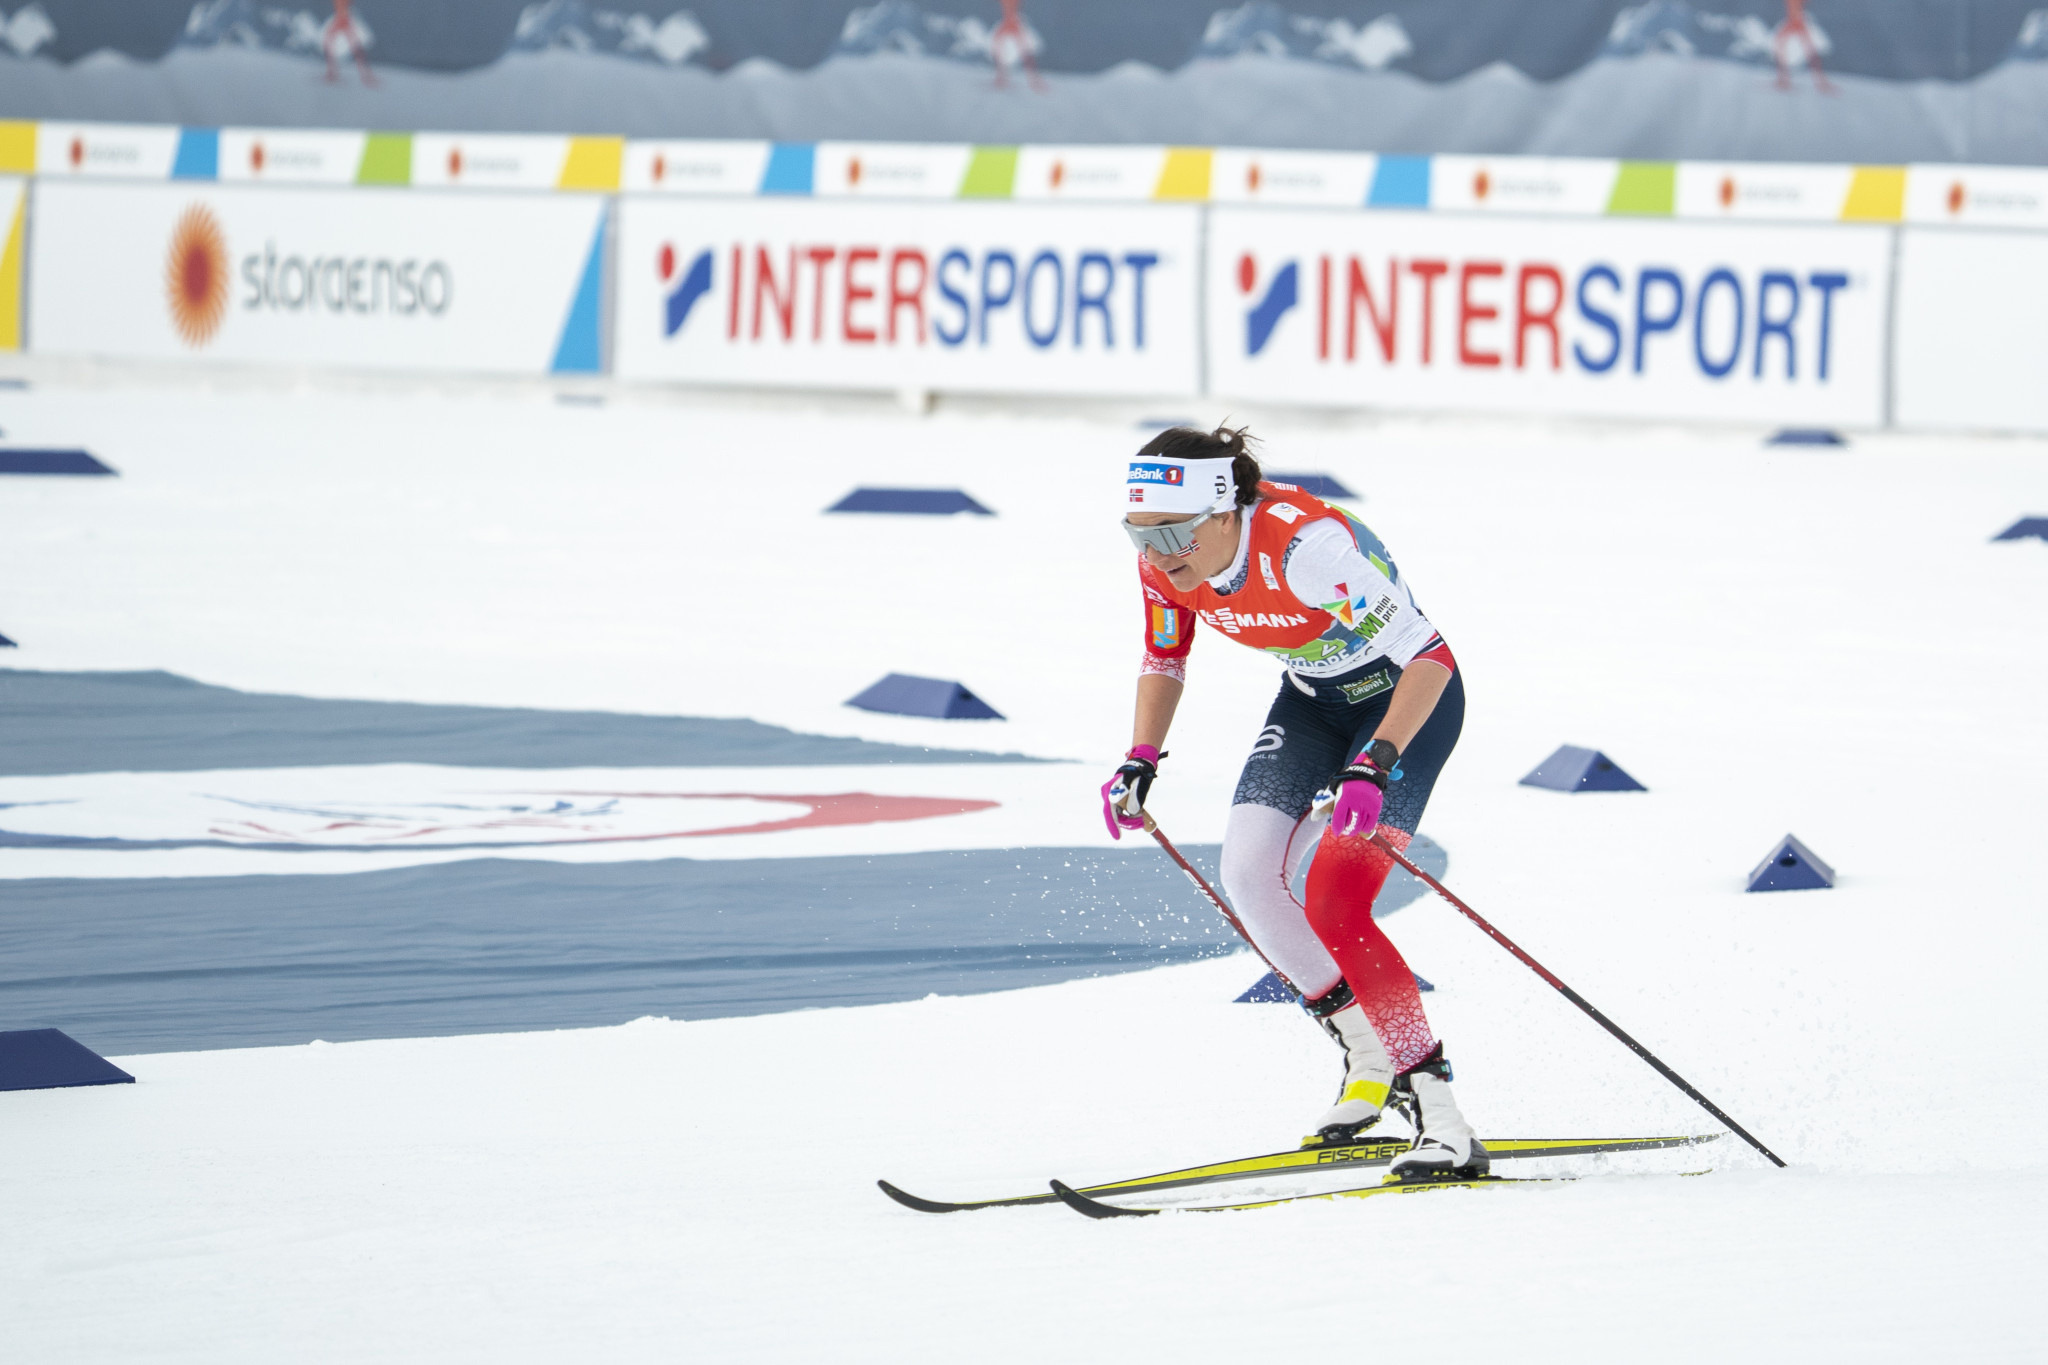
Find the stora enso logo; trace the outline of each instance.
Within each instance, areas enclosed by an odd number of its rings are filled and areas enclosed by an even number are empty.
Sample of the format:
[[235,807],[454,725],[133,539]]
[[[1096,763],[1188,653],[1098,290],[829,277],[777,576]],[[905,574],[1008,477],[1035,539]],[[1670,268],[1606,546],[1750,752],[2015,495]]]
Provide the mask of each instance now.
[[229,266],[225,235],[216,216],[205,205],[193,204],[184,211],[173,228],[165,266],[167,304],[173,328],[184,343],[196,349],[209,342],[222,324],[228,302]]
[[713,282],[712,251],[708,248],[701,251],[678,280],[678,256],[672,244],[663,243],[657,262],[660,280],[667,290],[663,315],[664,337],[672,337],[683,327],[696,303],[711,290]]
[[[1270,277],[1263,295],[1247,314],[1246,348],[1248,356],[1256,356],[1265,348],[1282,316],[1299,302],[1297,262],[1289,260]],[[1258,287],[1258,267],[1251,253],[1247,252],[1240,256],[1237,269],[1237,280],[1241,293],[1250,297]]]

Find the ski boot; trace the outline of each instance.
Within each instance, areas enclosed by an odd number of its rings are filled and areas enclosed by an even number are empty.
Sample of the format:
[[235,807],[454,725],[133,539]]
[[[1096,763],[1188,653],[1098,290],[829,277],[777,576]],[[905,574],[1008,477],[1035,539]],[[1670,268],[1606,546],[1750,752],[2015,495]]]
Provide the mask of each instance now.
[[1379,1121],[1394,1081],[1394,1068],[1378,1036],[1346,983],[1341,983],[1318,1001],[1304,1003],[1304,1008],[1344,1050],[1345,1070],[1336,1102],[1318,1121],[1315,1132],[1301,1141],[1304,1148],[1350,1144]]
[[1399,1075],[1392,1084],[1392,1102],[1413,1124],[1416,1134],[1411,1150],[1396,1157],[1390,1165],[1387,1183],[1417,1183],[1435,1180],[1462,1180],[1486,1176],[1490,1167],[1490,1156],[1456,1106],[1450,1090],[1451,1069],[1438,1043],[1424,1060]]

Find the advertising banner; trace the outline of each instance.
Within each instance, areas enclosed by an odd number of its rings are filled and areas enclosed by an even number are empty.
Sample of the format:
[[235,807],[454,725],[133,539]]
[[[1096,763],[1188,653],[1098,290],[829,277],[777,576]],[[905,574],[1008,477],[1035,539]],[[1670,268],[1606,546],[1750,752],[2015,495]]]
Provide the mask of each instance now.
[[39,176],[161,180],[171,176],[180,140],[179,126],[162,124],[67,123],[45,122],[37,125],[35,168]]
[[1199,210],[1192,207],[1121,208],[993,203],[903,203],[797,200],[693,200],[629,197],[620,204],[615,371],[621,378],[846,388],[1193,395],[1197,388],[1196,297]]
[[1906,220],[1913,223],[2002,228],[2048,229],[2048,169],[2033,167],[1926,165],[1909,167],[1904,207]]
[[4,233],[4,246],[0,246],[0,352],[22,350],[22,288],[25,268],[27,180],[14,177],[0,177],[0,233]]
[[1206,295],[1210,390],[1219,396],[1452,411],[1477,410],[1873,426],[1883,421],[1884,341],[1890,282],[1888,229],[1849,225],[1797,226],[1264,210],[1211,209]]
[[1907,227],[1902,234],[1894,348],[1894,419],[1901,427],[2048,432],[2048,276],[2048,233]]
[[369,135],[354,131],[249,129],[225,128],[219,131],[215,172],[218,179],[259,183],[348,185],[356,182]]
[[387,369],[531,374],[600,370],[606,200],[597,196],[443,195],[396,189],[294,189],[216,184],[127,185],[45,181],[37,187],[30,292],[31,348],[48,353]]
[[722,196],[750,196],[758,193],[774,146],[766,141],[717,140],[628,140],[624,150],[622,188],[630,192]]

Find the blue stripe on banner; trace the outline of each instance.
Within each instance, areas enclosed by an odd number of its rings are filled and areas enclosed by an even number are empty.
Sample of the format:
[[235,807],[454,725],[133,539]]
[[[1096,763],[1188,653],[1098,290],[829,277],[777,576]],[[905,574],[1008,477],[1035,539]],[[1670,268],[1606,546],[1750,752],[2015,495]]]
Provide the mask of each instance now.
[[1367,197],[1367,207],[1404,207],[1427,208],[1430,202],[1431,166],[1429,156],[1395,156],[1383,155],[1378,158],[1374,178]]
[[813,193],[815,146],[808,143],[775,143],[759,189],[762,195],[809,195]]
[[551,368],[553,373],[599,373],[602,369],[600,326],[604,252],[609,214],[601,211],[579,284],[563,327]]
[[217,129],[201,128],[181,128],[171,175],[173,179],[189,179],[212,180],[218,178],[219,133]]

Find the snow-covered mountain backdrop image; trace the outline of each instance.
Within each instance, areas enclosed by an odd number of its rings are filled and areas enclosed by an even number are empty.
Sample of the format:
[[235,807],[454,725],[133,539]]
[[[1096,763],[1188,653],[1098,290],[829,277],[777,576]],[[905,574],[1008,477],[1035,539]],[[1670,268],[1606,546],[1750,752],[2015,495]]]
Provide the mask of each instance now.
[[35,0],[11,11],[0,1],[0,117],[283,127],[314,126],[585,132],[645,136],[938,141],[1235,144],[1411,153],[1513,153],[1691,159],[2039,163],[2048,156],[2048,8],[2022,0],[1643,0],[1405,0],[1401,3],[1315,4],[1297,0],[1143,0],[1111,6],[1082,0],[695,1],[686,7],[566,0],[335,0],[332,5],[244,0],[115,7],[92,0]]

